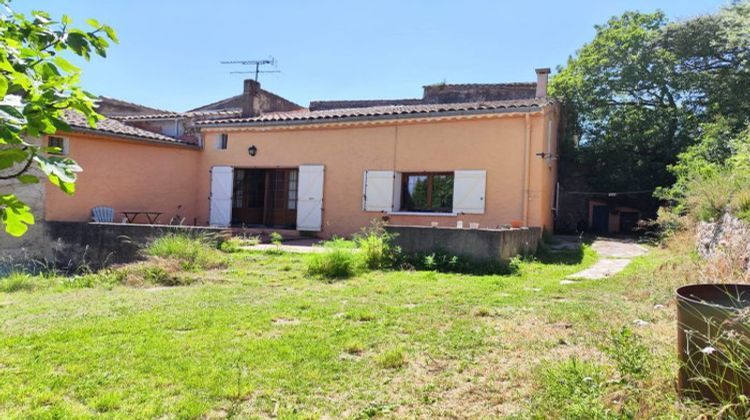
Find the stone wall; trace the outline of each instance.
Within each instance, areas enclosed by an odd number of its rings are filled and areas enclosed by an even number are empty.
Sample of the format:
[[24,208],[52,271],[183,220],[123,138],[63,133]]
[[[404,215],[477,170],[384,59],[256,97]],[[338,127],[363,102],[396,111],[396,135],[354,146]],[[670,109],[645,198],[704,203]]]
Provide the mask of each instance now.
[[[27,173],[37,176],[41,182],[34,184],[23,184],[14,179],[8,180],[0,180],[0,195],[11,194],[15,194],[19,199],[30,207],[35,218],[36,223],[30,226],[27,232],[20,238],[13,237],[9,235],[4,231],[4,227],[0,226],[0,259],[18,258],[26,254],[29,249],[32,249],[43,240],[44,231],[43,229],[45,194],[45,175],[34,166]],[[39,140],[31,140],[35,143]]]
[[406,253],[426,253],[440,251],[477,261],[506,261],[518,255],[535,253],[543,231],[538,227],[515,229],[463,229],[444,227],[407,226],[386,226],[387,231],[395,235],[394,244],[401,247],[402,251]]
[[701,257],[708,259],[722,258],[727,263],[739,266],[747,271],[748,267],[748,259],[750,256],[750,225],[731,215],[726,212],[719,221],[711,222],[700,222],[696,228],[696,234],[697,250]]

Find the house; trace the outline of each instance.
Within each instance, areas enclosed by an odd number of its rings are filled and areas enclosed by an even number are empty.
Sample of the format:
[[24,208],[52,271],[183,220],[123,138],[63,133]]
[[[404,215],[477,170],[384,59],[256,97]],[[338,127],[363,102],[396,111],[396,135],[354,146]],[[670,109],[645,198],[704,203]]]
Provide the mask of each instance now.
[[85,169],[78,178],[75,197],[68,196],[51,186],[42,187],[43,205],[37,216],[46,221],[89,221],[92,207],[105,205],[117,210],[116,222],[123,219],[122,211],[151,211],[161,213],[157,222],[202,225],[289,228],[321,237],[353,234],[376,219],[403,224],[497,228],[513,225],[553,229],[557,159],[558,102],[546,96],[549,69],[538,69],[536,82],[495,84],[445,84],[425,86],[422,98],[391,100],[317,101],[304,108],[262,89],[255,80],[244,81],[243,93],[187,112],[170,112],[106,98],[98,106],[107,119],[91,130],[75,112],[67,115],[73,131],[52,136],[44,140],[58,146]]

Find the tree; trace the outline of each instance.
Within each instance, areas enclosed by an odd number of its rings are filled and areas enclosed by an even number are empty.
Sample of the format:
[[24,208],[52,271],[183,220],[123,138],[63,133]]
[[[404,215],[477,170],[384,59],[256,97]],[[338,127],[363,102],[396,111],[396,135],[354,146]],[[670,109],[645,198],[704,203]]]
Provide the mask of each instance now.
[[[73,111],[83,113],[93,128],[102,117],[95,112],[93,102],[94,97],[79,87],[80,70],[63,56],[70,54],[89,60],[93,53],[104,58],[110,41],[117,42],[115,30],[92,19],[86,20],[91,29],[87,31],[71,27],[72,21],[67,15],[56,21],[43,11],[33,11],[29,17],[10,9],[10,0],[0,0],[0,180],[16,180],[24,184],[38,183],[39,179],[29,171],[34,167],[39,168],[52,184],[69,194],[74,194],[76,174],[80,169],[74,161],[65,157],[47,156],[48,149],[31,139],[61,131],[69,131],[70,127],[64,122],[64,113]],[[13,194],[0,194],[0,221],[9,235],[21,236],[34,221],[30,208]]]
[[565,102],[563,121],[566,126],[564,142],[571,145],[573,136],[580,137],[580,146],[565,158],[589,169],[591,187],[600,190],[653,190],[660,186],[669,186],[676,180],[668,168],[676,163],[678,155],[697,141],[708,125],[722,119],[722,126],[728,126],[731,132],[726,138],[731,138],[745,127],[750,110],[750,34],[750,1],[735,2],[716,13],[680,22],[669,23],[661,12],[649,14],[628,12],[597,27],[594,39],[575,53],[551,82],[551,93]]

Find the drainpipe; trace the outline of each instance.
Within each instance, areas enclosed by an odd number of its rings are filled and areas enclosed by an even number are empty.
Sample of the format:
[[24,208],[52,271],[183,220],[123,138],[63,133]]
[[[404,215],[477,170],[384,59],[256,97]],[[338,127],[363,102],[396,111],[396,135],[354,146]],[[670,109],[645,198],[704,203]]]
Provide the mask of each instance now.
[[530,165],[531,131],[530,115],[526,112],[525,117],[525,136],[524,159],[523,208],[522,218],[524,226],[528,226],[529,186]]

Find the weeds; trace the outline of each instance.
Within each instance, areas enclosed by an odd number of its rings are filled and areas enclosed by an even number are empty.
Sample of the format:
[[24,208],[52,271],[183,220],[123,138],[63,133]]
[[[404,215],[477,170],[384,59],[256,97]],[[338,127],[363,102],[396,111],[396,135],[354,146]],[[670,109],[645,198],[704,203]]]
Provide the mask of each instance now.
[[314,276],[318,276],[323,278],[332,280],[337,279],[344,279],[352,277],[360,270],[361,265],[361,259],[357,253],[350,250],[339,248],[332,248],[320,253],[313,253],[308,256],[307,273]]
[[363,229],[361,233],[355,236],[354,241],[362,253],[364,262],[367,267],[371,269],[379,269],[390,268],[396,265],[401,252],[400,248],[393,245],[392,242],[394,236],[386,231],[383,222],[376,219],[372,222],[370,227]]
[[0,279],[0,292],[11,293],[22,291],[31,291],[37,288],[37,283],[40,278],[21,272],[13,272],[6,276]]
[[174,234],[170,234],[158,238],[151,242],[145,249],[146,254],[153,257],[170,258],[174,259],[180,262],[182,269],[190,271],[202,269],[211,269],[223,267],[226,263],[225,259],[216,248],[212,246],[206,238],[193,238],[186,235]]
[[379,356],[377,360],[379,366],[383,368],[390,369],[397,369],[402,367],[406,365],[407,359],[405,351],[402,348],[398,347],[386,351]]
[[604,351],[615,364],[622,379],[627,382],[634,384],[645,377],[648,373],[649,351],[640,338],[628,326],[621,329],[611,334],[610,341],[603,349]]
[[271,244],[272,244],[278,247],[282,245],[283,239],[282,235],[280,233],[276,232],[272,232],[269,237]]
[[572,358],[564,362],[552,364],[544,367],[541,373],[541,380],[542,390],[536,397],[533,404],[534,408],[532,418],[561,418],[582,419],[605,418],[610,417],[609,411],[602,402],[603,390],[603,369],[600,365],[593,363]]

